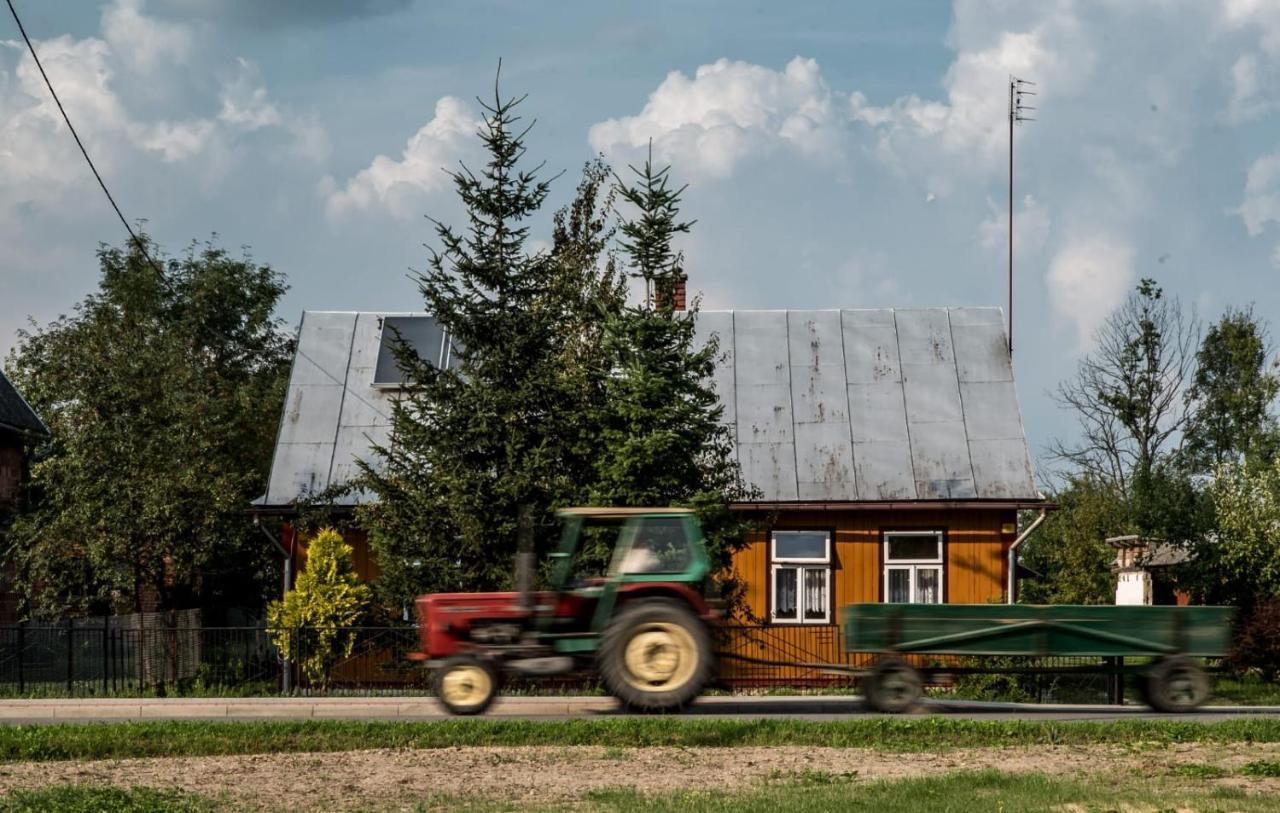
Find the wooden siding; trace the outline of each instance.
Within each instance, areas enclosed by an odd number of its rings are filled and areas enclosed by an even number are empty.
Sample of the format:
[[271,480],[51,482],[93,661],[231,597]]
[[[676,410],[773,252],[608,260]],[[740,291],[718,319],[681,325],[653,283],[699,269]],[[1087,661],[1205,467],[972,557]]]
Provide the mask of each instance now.
[[[883,572],[882,553],[883,533],[887,530],[939,530],[944,532],[944,601],[951,603],[983,603],[1004,601],[1008,547],[1016,535],[1003,532],[1003,526],[1017,522],[1014,510],[973,509],[891,512],[859,511],[810,511],[778,512],[770,523],[751,533],[749,544],[734,556],[735,573],[745,586],[746,617],[737,620],[741,625],[724,629],[724,651],[760,660],[801,661],[865,665],[868,656],[842,652],[838,627],[840,607],[853,603],[882,601]],[[831,624],[769,624],[769,530],[810,529],[834,531]],[[812,669],[761,666],[725,658],[721,677],[731,685],[839,683],[843,679]]]

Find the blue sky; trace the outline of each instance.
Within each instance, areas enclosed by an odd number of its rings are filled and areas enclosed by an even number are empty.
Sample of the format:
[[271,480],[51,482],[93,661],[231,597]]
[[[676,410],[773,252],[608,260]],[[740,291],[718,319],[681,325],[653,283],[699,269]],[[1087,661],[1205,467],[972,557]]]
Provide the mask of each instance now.
[[[1016,365],[1026,426],[1036,452],[1074,428],[1046,395],[1090,346],[1093,329],[1142,276],[1152,276],[1206,319],[1248,303],[1275,325],[1280,320],[1280,4],[1270,0],[959,0],[955,2],[414,2],[410,0],[128,0],[19,2],[29,32],[122,207],[171,252],[211,233],[287,273],[291,287],[282,314],[294,323],[302,309],[407,309],[421,303],[408,271],[421,266],[432,234],[422,214],[455,220],[458,213],[440,168],[475,154],[476,94],[491,94],[494,67],[501,56],[505,91],[530,95],[523,112],[536,120],[529,156],[567,174],[554,184],[553,203],[567,201],[579,166],[599,151],[618,166],[635,160],[649,140],[688,188],[685,213],[699,222],[685,244],[692,289],[703,292],[703,307],[858,307],[1003,304],[1005,296],[1005,82],[1011,72],[1039,81],[1039,121],[1018,130]],[[96,284],[95,246],[123,238],[7,23],[0,41],[0,353],[29,315],[44,323],[70,307]]]

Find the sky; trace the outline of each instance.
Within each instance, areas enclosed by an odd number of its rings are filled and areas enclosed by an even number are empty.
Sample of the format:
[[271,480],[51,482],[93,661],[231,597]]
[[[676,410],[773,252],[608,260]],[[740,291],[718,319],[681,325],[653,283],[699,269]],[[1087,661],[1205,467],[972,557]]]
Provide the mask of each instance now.
[[[526,95],[529,160],[556,174],[549,209],[569,201],[581,165],[599,153],[619,169],[640,159],[648,143],[686,189],[683,213],[697,223],[683,244],[691,287],[706,308],[839,308],[1004,305],[1007,294],[1007,81],[1011,74],[1036,81],[1036,120],[1015,132],[1015,366],[1026,429],[1038,459],[1053,439],[1073,437],[1074,422],[1049,396],[1092,346],[1095,328],[1143,277],[1152,277],[1204,320],[1246,305],[1280,331],[1280,3],[1273,0],[897,0],[893,2],[685,2],[324,0],[14,0],[51,78],[120,206],[171,254],[209,237],[286,273],[290,287],[280,316],[295,325],[303,309],[413,310],[422,304],[412,277],[435,239],[426,216],[457,223],[461,216],[443,169],[477,156],[478,95],[490,99],[500,58],[503,94]],[[0,17],[0,355],[30,318],[40,325],[68,311],[97,285],[96,248],[126,237],[66,131],[10,19]],[[534,224],[535,246],[548,238],[547,216]]]

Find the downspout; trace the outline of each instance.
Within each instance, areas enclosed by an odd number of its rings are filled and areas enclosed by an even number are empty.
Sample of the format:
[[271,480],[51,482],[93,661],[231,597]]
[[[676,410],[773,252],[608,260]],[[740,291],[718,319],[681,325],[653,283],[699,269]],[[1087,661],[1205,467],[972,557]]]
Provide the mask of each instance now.
[[[1038,529],[1047,517],[1048,507],[1040,507],[1038,517],[1013,541],[1008,551],[1007,576],[1007,604],[1015,604],[1017,554],[1017,548]],[[1044,499],[1042,493],[1039,498]]]
[[[293,555],[260,523],[260,516],[255,515],[254,524],[271,543],[283,558],[283,583],[282,598],[287,595],[293,586]],[[282,675],[282,693],[288,695],[291,690],[291,665],[286,658],[283,664]]]

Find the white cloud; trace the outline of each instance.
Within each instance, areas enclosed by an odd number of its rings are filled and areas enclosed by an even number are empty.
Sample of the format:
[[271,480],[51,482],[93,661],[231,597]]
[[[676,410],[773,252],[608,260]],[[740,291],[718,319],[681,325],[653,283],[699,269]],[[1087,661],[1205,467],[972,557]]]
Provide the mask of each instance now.
[[480,122],[467,104],[454,97],[446,96],[437,101],[433,118],[410,137],[398,160],[379,154],[367,168],[361,170],[340,188],[332,179],[326,179],[321,190],[325,196],[327,212],[333,218],[356,211],[382,207],[397,217],[409,217],[422,213],[418,207],[424,196],[446,187],[450,181],[445,169],[455,163],[475,137]]
[[591,126],[588,136],[593,149],[607,153],[625,152],[645,147],[651,141],[660,160],[678,163],[683,171],[721,178],[730,176],[738,164],[749,156],[784,148],[806,157],[829,161],[838,151],[843,116],[837,114],[832,92],[827,88],[815,60],[795,57],[780,71],[745,62],[723,59],[699,67],[692,78],[673,70],[650,96],[639,115],[610,119]]
[[133,70],[143,73],[150,73],[167,61],[180,63],[186,60],[191,49],[192,39],[190,31],[184,26],[160,21],[143,15],[145,0],[117,0],[104,10],[102,17],[102,34],[112,50]]
[[1046,279],[1051,304],[1054,310],[1074,327],[1079,348],[1089,346],[1096,330],[1111,312],[1122,302],[1134,279],[1134,251],[1131,246],[1112,237],[1095,235],[1070,241],[1057,252],[1050,264]]
[[[215,152],[226,154],[226,146],[242,133],[274,126],[292,133],[299,152],[316,151],[323,145],[323,134],[316,135],[314,123],[289,121],[269,100],[251,63],[239,59],[236,77],[224,85],[219,115],[172,120],[139,115],[131,110],[115,80],[121,70],[157,75],[189,57],[192,39],[187,28],[145,17],[140,0],[117,0],[102,13],[102,36],[78,39],[65,35],[34,43],[41,60],[63,103],[100,169],[106,173],[139,152],[155,154],[168,164]],[[17,56],[12,82],[0,82],[0,188],[9,202],[50,205],[85,181],[84,169],[56,106],[26,48],[12,42],[7,53]]]
[[1269,222],[1280,222],[1280,151],[1258,158],[1249,168],[1246,181],[1244,201],[1236,211],[1241,217],[1249,234],[1255,236],[1261,233]]

